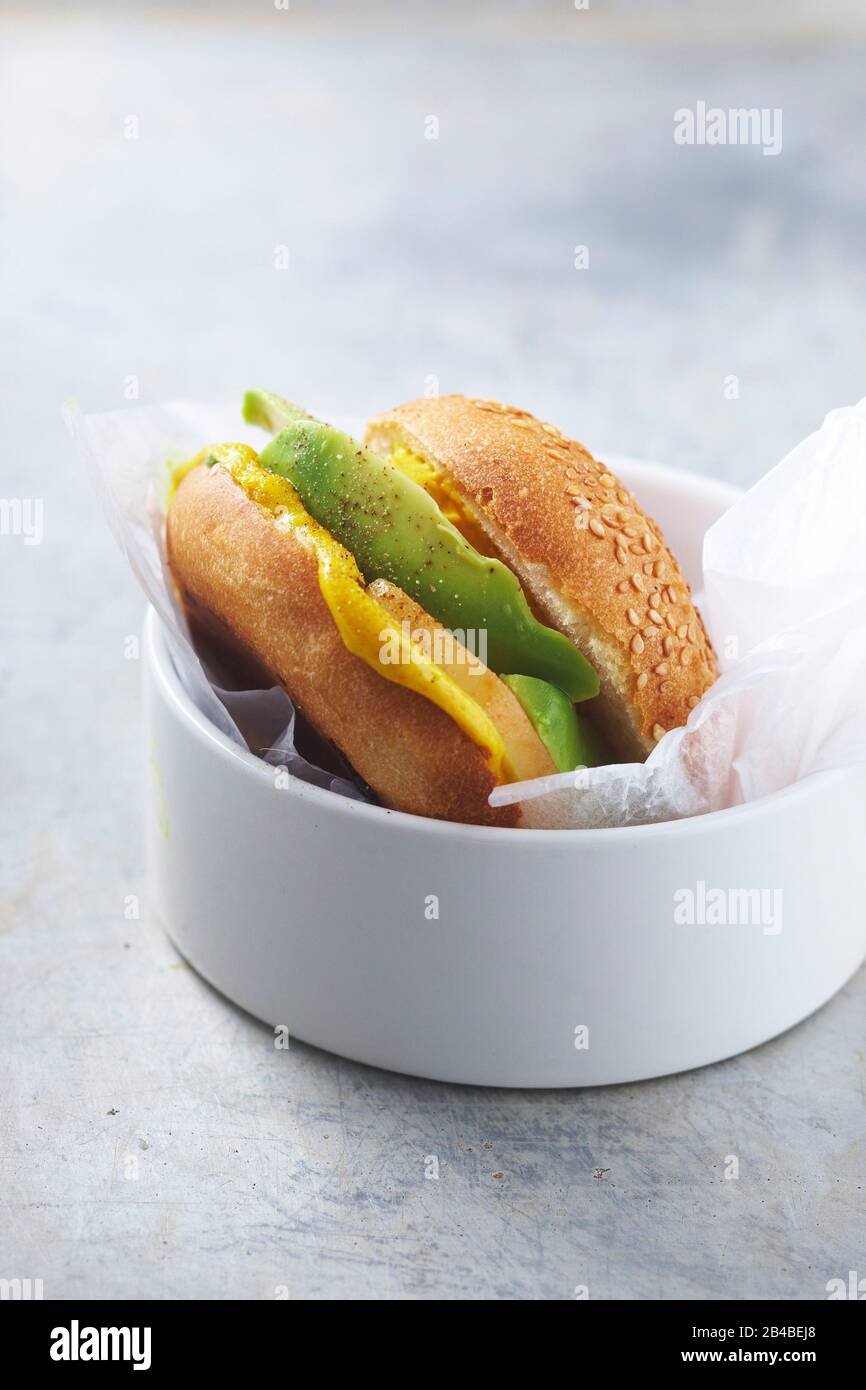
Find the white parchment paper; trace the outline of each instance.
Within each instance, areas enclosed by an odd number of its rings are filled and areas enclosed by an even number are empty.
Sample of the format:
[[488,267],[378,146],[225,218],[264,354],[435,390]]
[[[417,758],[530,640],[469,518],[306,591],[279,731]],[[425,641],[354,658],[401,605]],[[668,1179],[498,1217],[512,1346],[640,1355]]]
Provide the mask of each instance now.
[[[699,814],[755,799],[817,771],[866,761],[866,403],[838,410],[715,523],[704,539],[702,612],[723,673],[691,715],[687,727],[666,733],[645,763],[585,770],[497,788],[490,800],[497,805],[521,801],[532,826],[567,828],[639,824]],[[245,441],[260,449],[266,436],[241,421],[238,396],[223,402],[184,402],[85,416],[72,404],[63,411],[72,437],[87,466],[113,532],[147,596],[164,622],[178,675],[196,706],[231,738],[297,776],[353,797],[369,795],[361,785],[310,763],[294,748],[295,711],[283,690],[240,692],[219,687],[195,654],[165,566],[163,513],[170,467],[214,442]]]
[[194,648],[167,569],[164,534],[164,512],[172,467],[198,453],[207,443],[246,442],[260,450],[268,436],[242,421],[239,392],[228,401],[180,402],[85,416],[73,402],[64,406],[64,418],[101,501],[111,529],[147,597],[163,621],[172,658],[182,684],[197,707],[232,740],[300,778],[354,798],[367,799],[370,792],[348,775],[343,777],[309,762],[295,748],[295,711],[289,698],[279,686],[267,691],[239,691],[226,689],[205,669]]

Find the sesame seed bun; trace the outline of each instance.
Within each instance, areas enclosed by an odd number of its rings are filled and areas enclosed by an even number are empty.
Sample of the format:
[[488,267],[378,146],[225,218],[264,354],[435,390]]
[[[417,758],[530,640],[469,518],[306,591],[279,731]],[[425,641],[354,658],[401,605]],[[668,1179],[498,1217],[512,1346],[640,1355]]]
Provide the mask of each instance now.
[[[523,814],[519,806],[491,808],[487,797],[498,783],[482,749],[439,707],[426,698],[385,678],[346,647],[320,588],[316,554],[302,530],[280,531],[273,514],[250,499],[223,468],[198,466],[182,480],[171,502],[167,520],[167,543],[170,568],[184,605],[195,621],[221,635],[223,648],[250,659],[282,685],[316,730],[345,756],[387,807],[445,820],[500,826],[520,826]],[[512,692],[485,668],[472,681],[472,694],[492,719],[507,749],[515,749],[518,776],[538,776],[555,770],[549,755]],[[434,621],[389,585],[388,605],[406,602],[407,616],[432,626]]]
[[570,636],[598,672],[602,686],[598,697],[580,708],[598,724],[621,760],[643,760],[666,731],[681,725],[718,674],[714,653],[678,563],[667,547],[659,527],[643,511],[632,493],[581,445],[528,413],[496,402],[453,395],[409,402],[371,420],[365,442],[383,456],[399,446],[410,450],[442,470],[469,517],[484,529],[494,552],[519,576],[529,601],[541,620]]

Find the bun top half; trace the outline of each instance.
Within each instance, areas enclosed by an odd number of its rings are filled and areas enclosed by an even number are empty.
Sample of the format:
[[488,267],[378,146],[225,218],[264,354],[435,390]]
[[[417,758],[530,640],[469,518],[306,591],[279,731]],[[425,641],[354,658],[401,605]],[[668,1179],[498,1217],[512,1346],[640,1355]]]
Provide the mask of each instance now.
[[434,466],[471,522],[483,529],[494,553],[515,571],[538,618],[570,636],[599,673],[600,695],[584,707],[603,731],[621,760],[643,760],[667,730],[681,725],[718,674],[714,653],[685,579],[657,524],[645,514],[632,492],[580,444],[525,411],[490,401],[454,395],[411,401],[372,419],[367,429],[367,444],[384,456],[402,447]]

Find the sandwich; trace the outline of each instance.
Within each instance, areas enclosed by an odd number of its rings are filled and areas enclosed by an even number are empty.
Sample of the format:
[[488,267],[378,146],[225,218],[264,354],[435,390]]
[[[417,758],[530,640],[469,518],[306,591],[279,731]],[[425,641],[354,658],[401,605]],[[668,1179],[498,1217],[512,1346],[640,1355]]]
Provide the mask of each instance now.
[[643,760],[667,730],[682,724],[717,674],[714,655],[678,564],[630,491],[580,445],[524,411],[455,395],[411,402],[371,419],[363,444],[270,392],[252,391],[244,399],[244,418],[267,433],[260,451],[238,443],[211,445],[175,472],[167,517],[167,552],[174,584],[191,622],[241,662],[253,662],[284,688],[313,729],[340,754],[388,808],[446,820],[496,826],[520,826],[521,804],[490,807],[489,793],[498,785],[619,761]]

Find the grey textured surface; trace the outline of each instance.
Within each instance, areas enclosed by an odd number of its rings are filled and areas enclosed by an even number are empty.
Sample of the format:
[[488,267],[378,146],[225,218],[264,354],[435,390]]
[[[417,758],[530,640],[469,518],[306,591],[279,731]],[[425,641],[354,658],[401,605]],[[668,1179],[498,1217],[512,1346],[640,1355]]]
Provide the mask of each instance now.
[[[260,383],[361,415],[423,391],[427,383],[514,399],[571,429],[592,447],[656,457],[748,484],[833,408],[863,394],[863,30],[855,6],[791,6],[783,29],[774,5],[692,7],[619,5],[456,8],[415,6],[402,18],[292,0],[292,7],[147,7],[5,9],[0,46],[3,429],[0,493],[44,498],[44,544],[2,535],[2,910],[0,922],[0,1276],[43,1278],[46,1297],[115,1295],[153,1297],[356,1297],[569,1298],[584,1283],[593,1297],[823,1297],[826,1280],[864,1267],[866,1052],[863,973],[815,1018],[751,1055],[694,1074],[631,1087],[572,1094],[483,1092],[387,1076],[303,1047],[277,1053],[270,1033],[216,996],[177,957],[147,912],[128,920],[130,894],[143,900],[137,763],[139,669],[123,646],[140,625],[141,600],[98,515],[59,422],[59,401],[73,394],[89,409],[118,407],[132,375],[145,402]],[[672,141],[673,110],[696,102],[783,108],[784,146],[776,159],[753,147],[679,148]],[[589,269],[572,268],[576,244],[590,247]],[[289,270],[274,270],[277,245],[289,247]],[[429,114],[440,118],[440,139],[424,139]],[[724,1178],[727,1155],[739,1156],[740,1178]],[[139,118],[139,139],[123,138],[128,116]]]

